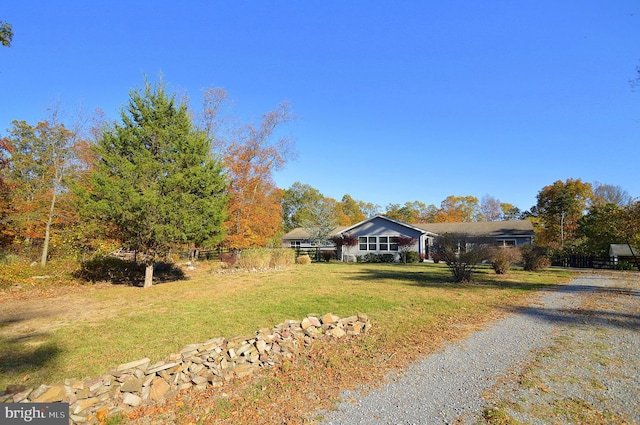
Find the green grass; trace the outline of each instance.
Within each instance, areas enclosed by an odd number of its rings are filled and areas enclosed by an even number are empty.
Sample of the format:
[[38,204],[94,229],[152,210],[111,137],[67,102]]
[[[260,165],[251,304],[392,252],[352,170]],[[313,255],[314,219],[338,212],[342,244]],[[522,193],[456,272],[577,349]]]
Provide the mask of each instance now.
[[[343,317],[362,312],[368,314],[381,338],[401,340],[416,330],[456,323],[473,322],[543,286],[569,280],[570,272],[554,269],[533,273],[514,271],[508,275],[496,275],[488,268],[479,270],[474,284],[452,284],[446,266],[431,264],[365,264],[319,263],[270,272],[223,274],[200,272],[185,280],[160,284],[146,290],[138,287],[120,286],[75,291],[71,294],[50,300],[52,306],[62,306],[65,313],[55,312],[43,319],[47,325],[23,335],[5,333],[16,324],[0,313],[0,390],[10,384],[23,384],[36,387],[42,383],[54,383],[65,379],[100,375],[122,363],[148,357],[157,361],[189,344],[220,336],[252,335],[259,328],[269,328],[288,319],[299,320],[309,314],[321,315],[330,312]],[[29,300],[17,301],[28,305]]]

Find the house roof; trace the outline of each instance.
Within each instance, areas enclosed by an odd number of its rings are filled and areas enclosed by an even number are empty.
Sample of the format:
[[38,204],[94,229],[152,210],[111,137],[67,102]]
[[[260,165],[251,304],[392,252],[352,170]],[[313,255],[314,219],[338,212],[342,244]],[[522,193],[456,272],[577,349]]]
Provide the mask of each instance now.
[[351,230],[369,222],[380,219],[382,219],[410,229],[412,229],[422,234],[427,233],[432,233],[427,230],[420,228],[414,225],[409,224],[387,217],[383,215],[377,215],[375,216],[360,222],[356,224],[345,228],[336,233],[345,233],[351,231]]
[[[282,240],[301,240],[308,239],[310,236],[308,230],[301,227],[299,227],[292,230],[281,237]],[[329,236],[334,236],[342,231],[346,229],[351,226],[338,226],[330,232]]]
[[440,235],[448,233],[463,233],[475,236],[504,237],[533,236],[534,232],[532,223],[528,220],[514,220],[510,221],[476,222],[440,223],[426,223],[416,224],[415,226],[420,228]]
[[[411,225],[383,216],[379,215],[350,226],[339,226],[332,230],[330,236],[349,231],[370,221],[379,218],[410,228],[422,233],[428,233],[434,236],[449,233],[463,233],[475,236],[504,237],[532,237],[534,233],[532,222],[526,220],[500,221],[494,222],[471,222],[449,223],[423,223]],[[303,240],[309,238],[309,232],[303,228],[296,228],[284,235],[281,239],[286,240]]]
[[635,255],[640,257],[640,251],[636,247],[630,246],[633,248],[633,252],[628,244],[611,244],[610,246],[609,255],[617,257],[631,257]]

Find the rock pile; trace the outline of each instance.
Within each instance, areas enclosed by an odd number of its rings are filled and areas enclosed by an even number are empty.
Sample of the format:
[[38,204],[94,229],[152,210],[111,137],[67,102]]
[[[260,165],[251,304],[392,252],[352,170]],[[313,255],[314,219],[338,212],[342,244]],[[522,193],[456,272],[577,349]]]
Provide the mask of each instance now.
[[36,389],[16,385],[10,386],[0,394],[0,402],[66,402],[70,404],[70,422],[74,424],[90,424],[110,416],[144,404],[156,402],[182,391],[218,387],[233,379],[249,376],[259,369],[279,366],[286,360],[292,359],[319,338],[331,338],[338,339],[348,336],[356,336],[369,330],[372,325],[365,314],[342,318],[329,313],[320,318],[309,316],[300,321],[287,321],[270,329],[262,329],[253,336],[239,336],[231,339],[217,338],[184,347],[179,353],[172,354],[163,361],[151,364],[148,358],[122,364],[108,374],[97,378],[67,379],[62,383],[51,385],[43,385]]

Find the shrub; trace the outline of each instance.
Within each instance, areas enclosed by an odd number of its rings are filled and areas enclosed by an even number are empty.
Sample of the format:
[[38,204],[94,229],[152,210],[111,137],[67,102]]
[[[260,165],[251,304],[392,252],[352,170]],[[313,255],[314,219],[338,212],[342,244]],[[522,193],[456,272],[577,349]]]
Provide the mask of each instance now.
[[261,270],[269,268],[271,261],[271,254],[269,249],[265,248],[257,248],[255,249],[246,249],[242,251],[238,257],[237,266],[240,268],[244,269],[253,270],[251,269]]
[[416,263],[420,261],[420,257],[418,253],[415,251],[403,251],[400,253],[401,259],[401,261],[405,263]]
[[321,255],[323,259],[325,262],[329,262],[331,259],[335,259],[336,257],[335,252],[333,251],[328,251],[324,250],[326,251],[321,251]]
[[507,273],[510,269],[513,263],[518,262],[520,258],[520,253],[518,249],[507,247],[493,247],[490,252],[490,261],[493,268],[496,274],[503,274]]
[[519,248],[524,270],[527,271],[538,271],[550,266],[550,261],[546,255],[546,250],[542,247],[530,245],[521,245]]
[[311,264],[311,259],[309,255],[305,254],[306,255],[301,255],[296,259],[296,263],[299,264],[304,265]]
[[446,233],[436,238],[433,245],[434,253],[438,255],[440,259],[446,263],[454,282],[458,283],[463,282],[471,282],[473,279],[473,274],[478,264],[487,259],[490,242],[489,238],[473,236],[462,233]]
[[288,248],[276,248],[271,250],[271,261],[270,263],[271,267],[284,267],[289,266],[295,264],[296,260],[296,254],[294,249]]
[[395,257],[394,254],[380,254],[379,257],[379,261],[383,263],[392,263],[395,261]]
[[628,262],[624,261],[620,261],[614,265],[614,269],[617,270],[633,270],[635,269],[634,265]]
[[9,253],[1,252],[0,253],[0,264],[5,265],[13,265],[17,264],[21,262],[21,258],[18,255]]
[[238,255],[237,252],[224,252],[219,254],[219,260],[229,266],[232,266],[236,264],[238,259]]

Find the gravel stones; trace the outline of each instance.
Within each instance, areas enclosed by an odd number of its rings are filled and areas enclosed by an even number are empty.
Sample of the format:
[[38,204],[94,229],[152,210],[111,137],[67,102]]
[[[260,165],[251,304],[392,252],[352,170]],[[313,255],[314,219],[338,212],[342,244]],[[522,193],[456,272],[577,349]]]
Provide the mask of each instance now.
[[[324,412],[325,424],[335,425],[342,424],[476,424],[482,422],[482,411],[492,406],[484,397],[498,386],[501,380],[519,370],[538,353],[552,345],[559,332],[564,332],[571,327],[585,326],[592,333],[602,332],[601,321],[621,320],[615,311],[603,312],[598,308],[594,309],[597,318],[588,320],[576,314],[584,298],[597,291],[615,294],[621,293],[636,308],[625,311],[626,317],[632,317],[632,325],[614,326],[607,329],[626,335],[615,337],[607,346],[627,347],[630,352],[627,362],[616,361],[611,364],[627,369],[625,373],[612,369],[615,376],[627,376],[624,385],[605,378],[605,386],[616,386],[621,391],[617,394],[600,389],[601,396],[615,401],[616,409],[622,409],[640,397],[638,386],[638,350],[640,346],[637,315],[640,293],[637,287],[637,277],[631,294],[608,275],[586,274],[566,285],[559,285],[557,289],[542,294],[535,305],[510,315],[471,335],[468,339],[450,344],[437,353],[416,362],[400,375],[391,377],[383,387],[372,390],[366,395],[355,392],[345,392],[336,411]],[[640,423],[640,412],[633,406],[628,415],[630,423]],[[519,392],[508,400],[516,402],[532,393],[527,389],[524,395]],[[539,406],[535,402],[542,401],[545,394],[541,389],[539,398],[532,402],[532,410]],[[526,423],[550,423],[546,420],[529,422],[529,417],[518,417]],[[584,367],[589,364],[577,362],[576,367]],[[577,358],[571,354],[570,358],[574,363]]]

